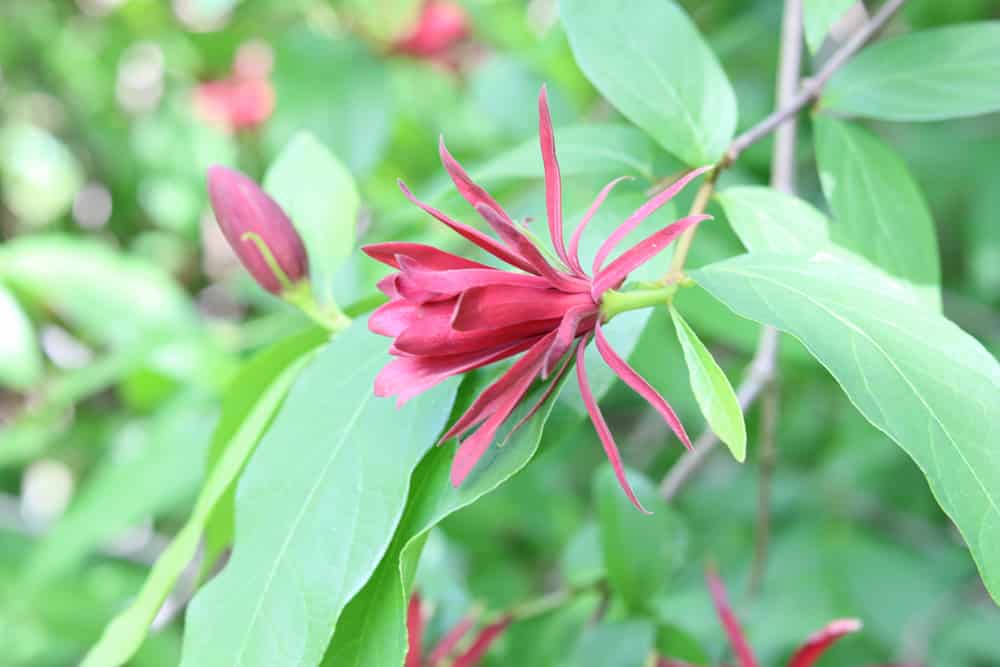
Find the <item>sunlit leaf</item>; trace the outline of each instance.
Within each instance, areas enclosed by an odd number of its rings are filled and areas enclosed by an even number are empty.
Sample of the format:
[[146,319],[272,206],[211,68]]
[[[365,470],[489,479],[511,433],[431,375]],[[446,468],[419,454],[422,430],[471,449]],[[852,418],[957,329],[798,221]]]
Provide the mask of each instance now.
[[67,213],[77,192],[83,181],[82,170],[75,157],[59,139],[34,125],[17,124],[1,129],[0,134],[0,169],[4,202],[13,213],[29,225],[44,225]]
[[745,247],[752,252],[770,252],[786,254],[807,254],[829,245],[829,220],[824,215],[802,199],[763,186],[737,186],[724,189],[716,197],[723,207],[727,219]]
[[33,325],[21,308],[14,296],[0,284],[0,320],[3,324],[0,334],[0,386],[19,388],[29,387],[37,381],[43,372],[41,356]]

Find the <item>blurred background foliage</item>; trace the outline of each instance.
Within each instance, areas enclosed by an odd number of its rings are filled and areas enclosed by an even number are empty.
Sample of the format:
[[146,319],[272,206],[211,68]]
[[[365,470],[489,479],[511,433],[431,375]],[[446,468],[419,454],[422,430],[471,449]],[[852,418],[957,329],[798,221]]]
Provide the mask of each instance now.
[[[519,217],[541,215],[535,101],[540,84],[548,83],[556,127],[568,127],[559,148],[567,183],[567,210],[579,215],[607,178],[630,172],[640,177],[608,202],[607,225],[631,209],[652,182],[678,172],[680,163],[624,123],[587,81],[574,62],[553,0],[469,0],[463,4],[471,28],[461,40],[428,54],[398,47],[420,15],[420,3],[406,0],[5,0],[0,3],[0,574],[0,665],[11,667],[73,665],[136,591],[148,566],[186,516],[198,488],[222,391],[243,357],[304,324],[302,316],[258,288],[239,268],[211,218],[204,187],[205,168],[220,162],[259,178],[296,131],[308,129],[350,168],[362,196],[356,231],[361,242],[403,238],[455,242],[402,199],[394,183],[399,177],[444,208],[465,215],[446,186],[435,148],[440,134]],[[687,651],[689,660],[715,659],[725,646],[700,575],[709,561],[720,568],[763,661],[782,659],[802,637],[837,615],[862,617],[866,631],[837,647],[825,664],[863,664],[907,659],[943,667],[1000,666],[999,614],[984,592],[960,538],[937,507],[914,463],[860,417],[824,371],[789,340],[781,351],[781,402],[769,559],[757,593],[748,594],[756,513],[758,416],[750,414],[751,454],[745,468],[720,455],[662,516],[679,524],[653,581],[629,584],[657,588],[650,621],[624,621],[627,609],[609,609],[596,624],[600,595],[584,594],[554,613],[514,625],[488,658],[489,665],[631,665],[627,650],[602,663],[594,646],[655,644]],[[416,581],[436,607],[430,634],[440,633],[474,604],[498,612],[560,585],[584,586],[605,574],[598,524],[604,505],[601,450],[589,427],[562,428],[557,416],[547,431],[542,456],[510,483],[449,519],[431,537]],[[942,251],[945,313],[995,352],[1000,348],[1000,116],[990,115],[960,122],[872,126],[903,154],[931,203]],[[681,2],[718,55],[737,92],[743,129],[772,109],[780,3],[773,0]],[[679,453],[646,405],[619,386],[604,402],[629,464],[655,481]],[[632,360],[693,425],[701,423],[667,313],[655,313]],[[679,304],[731,375],[737,379],[753,351],[757,329],[693,290]],[[994,0],[912,0],[890,32],[1000,17]],[[177,665],[187,578],[155,622],[156,632],[131,665]],[[355,253],[338,272],[332,289],[341,306],[370,297],[379,269]],[[739,242],[725,224],[704,225],[691,264],[740,252]],[[724,182],[766,183],[770,144],[754,145]],[[806,125],[801,143],[800,195],[823,207]],[[615,123],[619,130],[597,135],[586,124]]]

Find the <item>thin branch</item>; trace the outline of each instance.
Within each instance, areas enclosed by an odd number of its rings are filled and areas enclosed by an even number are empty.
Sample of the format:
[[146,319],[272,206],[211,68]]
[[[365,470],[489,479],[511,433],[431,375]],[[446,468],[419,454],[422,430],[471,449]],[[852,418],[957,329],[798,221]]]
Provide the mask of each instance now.
[[775,377],[764,390],[761,402],[760,442],[757,522],[755,530],[754,551],[749,587],[750,594],[756,594],[761,588],[766,570],[770,534],[771,516],[771,484],[777,457],[776,434],[779,400],[778,384]]

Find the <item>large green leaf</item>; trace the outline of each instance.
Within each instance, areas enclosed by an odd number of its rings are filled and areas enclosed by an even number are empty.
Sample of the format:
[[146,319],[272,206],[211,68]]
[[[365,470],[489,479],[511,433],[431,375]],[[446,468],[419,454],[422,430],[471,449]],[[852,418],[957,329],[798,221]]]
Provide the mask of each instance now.
[[36,335],[31,322],[13,295],[0,284],[0,322],[3,322],[3,329],[0,333],[0,386],[7,386],[17,388],[27,388],[34,384],[41,377],[43,370],[42,360]]
[[373,378],[388,359],[386,341],[356,324],[333,340],[302,373],[241,477],[236,497],[236,534],[231,558],[226,568],[195,597],[189,610],[182,665],[204,666],[318,664],[345,604],[367,581],[387,548],[403,510],[413,468],[445,424],[457,382],[452,380],[397,409],[393,401],[373,396]]
[[803,200],[772,188],[760,186],[737,186],[728,188],[716,195],[724,210],[729,223],[745,247],[752,252],[771,252],[785,254],[807,254],[829,245],[829,222],[825,215]]
[[1000,21],[985,21],[943,27],[909,34],[878,43],[863,51],[844,66],[826,86],[821,102],[822,106],[836,111],[895,121],[929,121],[977,115],[1000,110],[1000,88],[997,84],[997,73],[1000,69]]
[[332,289],[334,273],[350,254],[353,247],[360,198],[350,172],[331,152],[310,133],[302,132],[295,135],[269,168],[264,180],[264,188],[283,208],[302,237],[308,255],[309,267],[314,291],[321,302],[332,303]]
[[[136,598],[109,624],[98,642],[85,657],[81,667],[116,667],[128,661],[140,647],[158,610],[184,570],[194,557],[209,520],[223,510],[223,525],[231,532],[232,495],[237,477],[288,390],[309,358],[309,352],[328,337],[324,331],[313,329],[280,342],[251,359],[234,379],[223,401],[222,413],[213,438],[212,448],[215,459],[189,518],[168,547],[158,558]],[[206,545],[206,560],[213,561],[219,549]]]
[[803,17],[803,24],[806,42],[811,52],[816,53],[820,48],[831,29],[858,0],[805,0],[802,7]]
[[717,59],[685,12],[675,4],[664,0],[611,0],[597,3],[587,0],[561,0],[560,5],[561,16],[575,57],[582,70],[607,99],[629,119],[653,137],[665,148],[691,166],[715,162],[722,156],[734,132],[737,114],[736,100],[731,86]]
[[901,446],[922,469],[939,504],[958,527],[971,550],[987,587],[995,599],[1000,599],[1000,462],[995,450],[996,423],[1000,423],[1000,366],[981,344],[939,314],[914,302],[910,293],[889,276],[861,264],[820,253],[811,259],[772,255],[747,255],[706,267],[691,274],[708,291],[743,316],[796,335],[836,379],[862,414]]
[[666,588],[673,573],[682,565],[687,547],[688,537],[685,527],[673,510],[658,494],[654,484],[642,475],[630,471],[628,475],[638,498],[653,515],[646,515],[638,511],[625,496],[610,466],[603,466],[594,477],[593,493],[597,506],[604,561],[611,589],[623,599],[630,609],[640,611],[647,609],[652,599]]
[[599,625],[588,628],[582,635],[566,661],[561,663],[565,667],[637,667],[648,664],[654,647],[655,628],[652,622],[647,620],[629,620],[625,621],[605,621]]
[[[373,667],[399,667],[403,662],[407,647],[405,618],[406,602],[422,547],[430,530],[448,516],[495,489],[525,467],[538,450],[546,423],[554,413],[559,413],[560,426],[567,430],[578,424],[585,411],[578,396],[568,389],[576,389],[575,382],[567,382],[570,386],[559,401],[554,396],[501,447],[491,447],[466,482],[456,490],[449,482],[449,472],[455,449],[454,443],[435,448],[423,460],[415,473],[406,513],[389,551],[366,586],[348,606],[335,633],[323,662],[325,667],[338,667],[344,664],[362,664]],[[637,312],[631,322],[621,317],[606,331],[611,343],[620,354],[627,357],[635,347],[649,312]],[[595,397],[602,397],[611,388],[613,374],[601,361],[593,345],[588,347],[587,366]],[[539,396],[541,390],[537,388],[507,423],[506,428],[517,422]],[[556,409],[560,403],[568,403],[572,408]],[[506,436],[501,432],[496,441],[502,442]]]
[[917,184],[900,158],[876,137],[862,128],[824,116],[815,118],[817,159],[822,187],[834,213],[833,237],[839,244],[862,255],[893,275],[909,282],[922,293],[927,303],[940,307],[940,274],[937,242],[930,212]]
[[746,430],[742,410],[730,382],[708,349],[676,309],[671,305],[670,310],[688,370],[691,387],[701,411],[713,432],[726,444],[737,461],[744,462],[746,454]]

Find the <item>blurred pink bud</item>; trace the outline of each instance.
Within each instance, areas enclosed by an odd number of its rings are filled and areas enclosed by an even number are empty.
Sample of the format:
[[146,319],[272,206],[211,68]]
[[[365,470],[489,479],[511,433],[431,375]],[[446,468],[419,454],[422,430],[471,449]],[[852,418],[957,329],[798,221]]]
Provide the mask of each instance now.
[[208,192],[214,213],[222,232],[246,269],[263,288],[274,294],[280,294],[285,288],[308,277],[308,260],[302,240],[281,207],[254,182],[240,172],[221,166],[212,166],[207,173]]
[[430,0],[425,4],[422,14],[413,30],[394,45],[394,51],[421,58],[433,58],[441,55],[451,47],[469,35],[469,22],[466,12],[458,3],[445,0]]

